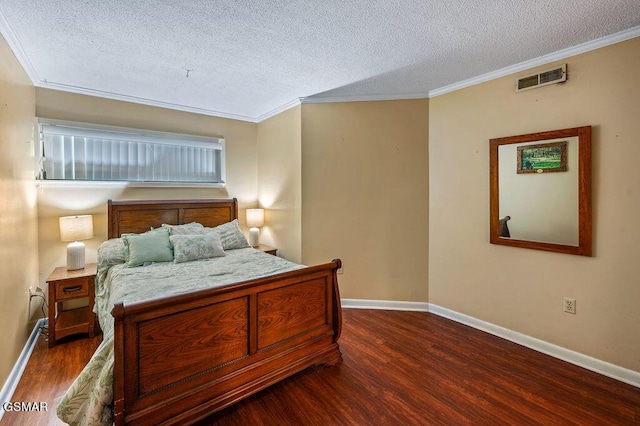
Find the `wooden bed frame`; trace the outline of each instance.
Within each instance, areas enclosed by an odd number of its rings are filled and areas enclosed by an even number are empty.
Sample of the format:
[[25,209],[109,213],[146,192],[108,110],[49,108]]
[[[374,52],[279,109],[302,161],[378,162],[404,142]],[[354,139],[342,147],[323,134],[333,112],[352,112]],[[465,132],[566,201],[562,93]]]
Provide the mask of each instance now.
[[[115,319],[114,340],[114,424],[188,424],[203,418],[304,369],[316,365],[333,365],[342,359],[337,341],[341,331],[341,308],[336,274],[341,265],[340,259],[328,263],[212,289],[132,304],[117,303],[112,312]],[[116,238],[125,233],[140,233],[163,224],[182,224],[195,221],[211,227],[234,220],[238,215],[237,199],[222,200],[150,201],[108,201],[108,238]]]

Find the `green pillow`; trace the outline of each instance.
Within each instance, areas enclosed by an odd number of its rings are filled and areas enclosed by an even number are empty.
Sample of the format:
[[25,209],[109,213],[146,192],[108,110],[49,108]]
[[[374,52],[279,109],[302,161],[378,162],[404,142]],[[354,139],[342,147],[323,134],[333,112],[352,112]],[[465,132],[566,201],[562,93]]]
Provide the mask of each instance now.
[[163,233],[168,230],[170,234],[170,232],[168,229],[158,228],[151,228],[150,230],[140,234],[130,233],[126,233],[121,235],[122,240],[124,245],[124,253],[125,263],[127,263],[129,259],[129,246],[126,241],[126,237],[131,236],[135,236],[151,234],[156,233]]
[[131,234],[122,236],[125,246],[126,262],[129,267],[134,267],[144,265],[145,263],[158,262],[169,262],[173,261],[173,253],[172,246],[169,239],[169,233],[167,229],[160,228],[143,234]]

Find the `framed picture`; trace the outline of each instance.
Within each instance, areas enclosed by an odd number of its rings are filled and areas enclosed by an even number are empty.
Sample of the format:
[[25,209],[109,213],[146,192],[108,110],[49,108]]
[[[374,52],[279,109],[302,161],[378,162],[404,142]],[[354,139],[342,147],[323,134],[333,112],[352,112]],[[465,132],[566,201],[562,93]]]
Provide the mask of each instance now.
[[567,141],[549,143],[532,145],[525,145],[517,147],[517,174],[535,173],[562,172],[567,171]]

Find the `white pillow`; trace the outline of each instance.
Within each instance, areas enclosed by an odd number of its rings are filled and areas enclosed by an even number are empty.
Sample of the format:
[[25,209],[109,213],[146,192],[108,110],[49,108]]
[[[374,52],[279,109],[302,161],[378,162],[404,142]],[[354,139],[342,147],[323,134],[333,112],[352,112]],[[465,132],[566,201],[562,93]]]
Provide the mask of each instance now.
[[205,227],[201,232],[208,233],[214,233],[218,234],[224,250],[228,250],[246,248],[251,247],[239,226],[237,219],[230,222],[222,224],[214,228]]
[[197,234],[202,233],[203,225],[197,222],[191,222],[191,223],[180,225],[176,225],[162,224],[161,226],[167,229],[170,235],[180,235]]
[[210,233],[199,235],[171,235],[169,239],[173,246],[174,262],[179,263],[209,258],[226,256],[219,237],[216,233]]

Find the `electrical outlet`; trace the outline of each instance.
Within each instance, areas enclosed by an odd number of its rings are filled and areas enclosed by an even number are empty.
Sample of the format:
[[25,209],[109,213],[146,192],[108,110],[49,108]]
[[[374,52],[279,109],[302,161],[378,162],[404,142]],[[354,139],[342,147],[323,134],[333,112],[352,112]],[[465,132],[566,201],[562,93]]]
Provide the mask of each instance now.
[[29,293],[30,299],[39,295],[39,294],[43,296],[44,298],[44,292],[42,288],[36,285],[35,292],[32,286],[30,286],[29,289]]
[[576,314],[576,300],[572,298],[567,298],[566,296],[563,300],[564,313],[565,312],[573,314]]

